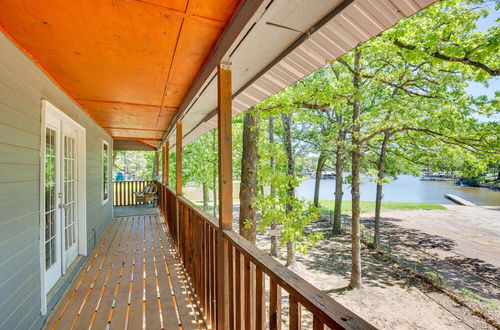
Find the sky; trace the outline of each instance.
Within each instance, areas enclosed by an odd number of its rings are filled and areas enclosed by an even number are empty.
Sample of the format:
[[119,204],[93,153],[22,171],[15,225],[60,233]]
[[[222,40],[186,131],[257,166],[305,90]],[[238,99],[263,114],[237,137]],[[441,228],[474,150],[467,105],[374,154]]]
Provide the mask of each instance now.
[[[500,78],[497,77],[496,79],[493,78],[489,80],[487,86],[485,84],[472,82],[467,89],[468,93],[474,96],[486,95],[489,98],[494,98],[495,92],[500,90]],[[488,17],[480,19],[478,22],[478,29],[482,31],[486,32],[488,28],[496,24],[499,24],[495,21],[500,18],[500,11],[495,9],[491,3],[491,11]],[[493,120],[500,121],[500,113],[487,119],[483,118],[480,119],[487,120]]]

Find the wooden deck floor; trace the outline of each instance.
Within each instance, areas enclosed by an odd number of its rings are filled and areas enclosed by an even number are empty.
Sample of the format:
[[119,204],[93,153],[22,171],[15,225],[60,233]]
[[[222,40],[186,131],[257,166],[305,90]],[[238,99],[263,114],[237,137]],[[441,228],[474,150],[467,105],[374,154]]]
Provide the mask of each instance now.
[[174,256],[174,252],[171,248],[171,241],[162,217],[158,215],[116,217],[91,256],[87,260],[65,295],[57,305],[44,328],[49,329],[147,329],[198,329],[205,328],[204,323],[199,318],[198,310],[188,287],[183,271]]

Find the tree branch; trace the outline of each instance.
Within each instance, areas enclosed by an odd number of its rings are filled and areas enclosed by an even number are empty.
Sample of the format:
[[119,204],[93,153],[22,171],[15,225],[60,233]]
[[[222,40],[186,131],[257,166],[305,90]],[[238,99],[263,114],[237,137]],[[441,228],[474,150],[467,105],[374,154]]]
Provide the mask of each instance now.
[[[452,62],[456,62],[471,66],[476,67],[488,73],[493,77],[500,76],[500,71],[489,67],[483,63],[473,60],[466,56],[462,57],[458,57],[445,55],[437,51],[429,54],[429,55],[436,58],[446,61]],[[415,50],[417,47],[413,45],[405,44],[399,40],[395,39],[394,44],[400,48],[410,50]]]

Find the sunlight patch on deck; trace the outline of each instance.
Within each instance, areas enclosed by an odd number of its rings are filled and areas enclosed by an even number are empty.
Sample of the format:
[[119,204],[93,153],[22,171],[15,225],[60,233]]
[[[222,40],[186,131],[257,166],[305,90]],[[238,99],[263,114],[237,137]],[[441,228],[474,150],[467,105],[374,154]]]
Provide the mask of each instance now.
[[96,249],[83,266],[65,295],[53,311],[44,329],[64,329],[83,328],[108,329],[112,328],[125,329],[155,328],[162,329],[202,329],[206,328],[195,297],[192,292],[191,283],[177,257],[177,253],[161,215],[141,215],[115,218]]

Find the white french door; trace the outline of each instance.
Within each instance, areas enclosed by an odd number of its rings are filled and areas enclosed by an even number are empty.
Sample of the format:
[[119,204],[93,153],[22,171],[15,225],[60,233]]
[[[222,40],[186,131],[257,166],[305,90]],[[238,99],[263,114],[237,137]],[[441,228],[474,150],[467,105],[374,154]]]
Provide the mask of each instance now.
[[78,166],[83,143],[80,127],[65,116],[55,111],[47,111],[45,116],[44,173],[44,204],[44,227],[43,248],[45,264],[45,295],[52,288],[65,272],[68,267],[75,259],[79,253],[80,238],[79,231],[79,222],[83,220],[79,218],[79,208],[81,208],[79,183],[80,179]]

